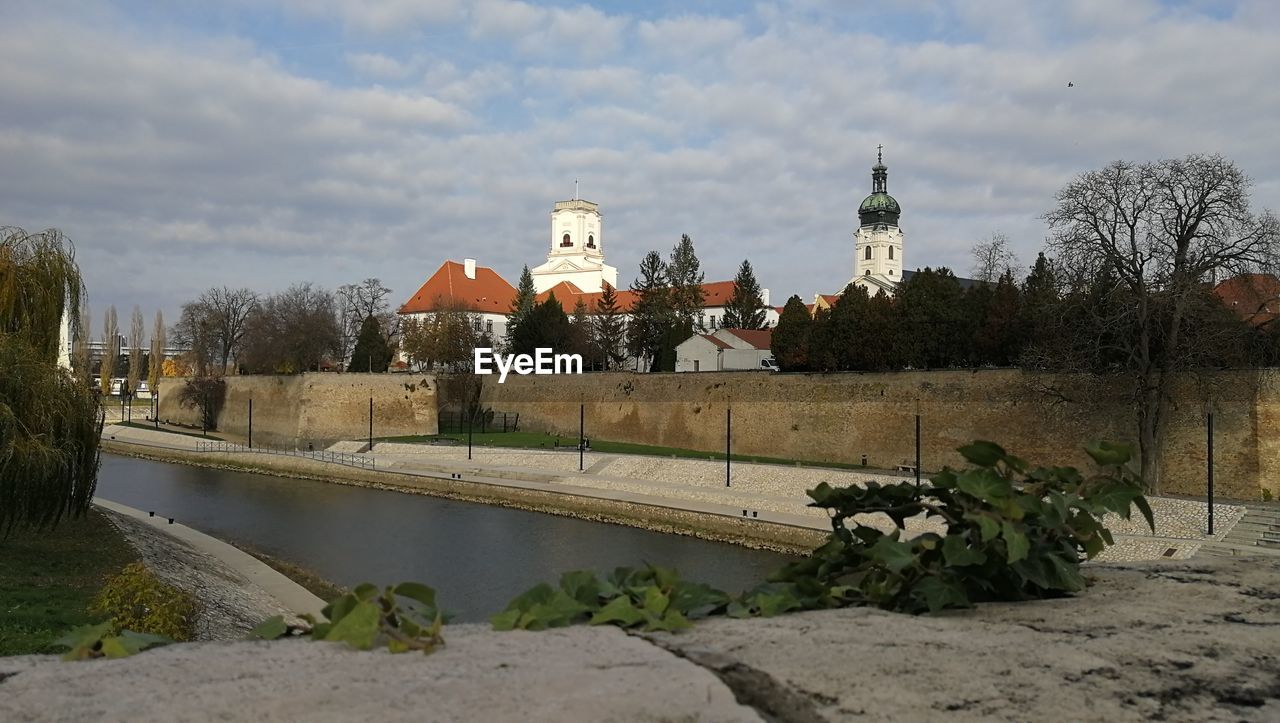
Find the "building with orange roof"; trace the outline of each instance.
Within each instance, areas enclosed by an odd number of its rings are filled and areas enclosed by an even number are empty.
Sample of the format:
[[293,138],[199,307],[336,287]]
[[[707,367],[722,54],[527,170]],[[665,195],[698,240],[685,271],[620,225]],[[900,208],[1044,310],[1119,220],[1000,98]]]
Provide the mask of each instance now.
[[1243,320],[1255,328],[1259,328],[1273,323],[1280,314],[1280,278],[1268,273],[1244,273],[1226,280],[1216,285],[1213,291],[1223,304],[1234,312]]
[[491,268],[478,266],[475,259],[466,259],[461,263],[446,260],[429,279],[399,308],[398,313],[402,318],[424,319],[436,312],[446,310],[464,311],[475,315],[473,323],[477,332],[488,336],[495,344],[505,338],[507,321],[516,295],[516,289]]

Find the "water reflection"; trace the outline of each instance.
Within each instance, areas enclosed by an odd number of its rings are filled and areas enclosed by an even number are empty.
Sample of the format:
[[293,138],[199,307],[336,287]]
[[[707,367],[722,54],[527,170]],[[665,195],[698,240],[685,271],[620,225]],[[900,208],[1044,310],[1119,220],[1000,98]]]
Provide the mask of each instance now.
[[407,580],[423,581],[438,589],[442,603],[460,621],[479,621],[498,611],[514,596],[540,581],[554,581],[564,570],[589,569],[604,572],[621,565],[637,566],[645,561],[679,569],[683,575],[734,592],[753,585],[786,560],[782,555],[678,536],[539,513],[417,495],[104,455],[98,486],[99,496],[175,519],[214,536],[231,541],[242,541],[267,553],[304,566],[345,587],[367,581],[383,584]]

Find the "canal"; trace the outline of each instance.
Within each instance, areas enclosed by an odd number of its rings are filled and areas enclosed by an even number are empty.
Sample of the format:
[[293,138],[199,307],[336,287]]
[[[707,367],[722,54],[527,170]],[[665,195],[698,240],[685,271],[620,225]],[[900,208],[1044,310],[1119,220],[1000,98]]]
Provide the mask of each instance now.
[[539,582],[555,582],[562,572],[584,569],[605,573],[619,566],[639,566],[646,562],[679,570],[683,576],[735,593],[762,581],[789,558],[776,553],[604,523],[428,496],[104,455],[97,488],[98,496],[178,521],[225,541],[242,543],[305,568],[348,588],[367,581],[382,585],[408,580],[419,581],[436,588],[441,605],[459,622],[479,622],[500,611],[510,599]]

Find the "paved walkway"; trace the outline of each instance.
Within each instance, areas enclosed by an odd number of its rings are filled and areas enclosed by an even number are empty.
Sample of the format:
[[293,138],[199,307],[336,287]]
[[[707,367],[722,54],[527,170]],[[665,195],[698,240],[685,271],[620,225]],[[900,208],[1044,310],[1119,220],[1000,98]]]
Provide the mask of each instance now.
[[[888,483],[904,479],[903,474],[734,462],[727,487],[723,461],[588,452],[581,459],[586,471],[578,471],[579,457],[577,450],[540,450],[474,446],[468,461],[466,446],[383,443],[377,443],[370,457],[379,471],[589,497],[827,531],[831,526],[825,510],[809,507],[805,491],[823,481],[835,486],[865,483],[868,479]],[[1139,519],[1123,520],[1111,515],[1106,522],[1119,543],[1106,551],[1101,559],[1111,561],[1191,557],[1206,542],[1221,541],[1246,512],[1244,505],[1215,504],[1215,535],[1204,535],[1207,505],[1193,500],[1157,497],[1149,498],[1158,523],[1154,536]],[[103,435],[128,443],[195,450],[199,439],[150,430],[112,426]],[[935,521],[909,520],[911,533],[935,528]],[[336,443],[330,450],[348,453],[363,442]],[[891,524],[887,519],[867,518],[858,521],[888,528]]]

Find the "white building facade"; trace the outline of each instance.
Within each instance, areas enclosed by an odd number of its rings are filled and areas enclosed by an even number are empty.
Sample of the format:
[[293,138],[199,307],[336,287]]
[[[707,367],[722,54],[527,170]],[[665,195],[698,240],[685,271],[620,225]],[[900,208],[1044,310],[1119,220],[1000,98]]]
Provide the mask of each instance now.
[[556,202],[551,215],[551,229],[550,250],[546,262],[531,270],[536,291],[541,293],[564,281],[570,282],[583,292],[594,293],[602,291],[605,283],[617,288],[617,269],[604,262],[602,218],[596,203],[579,199]]

